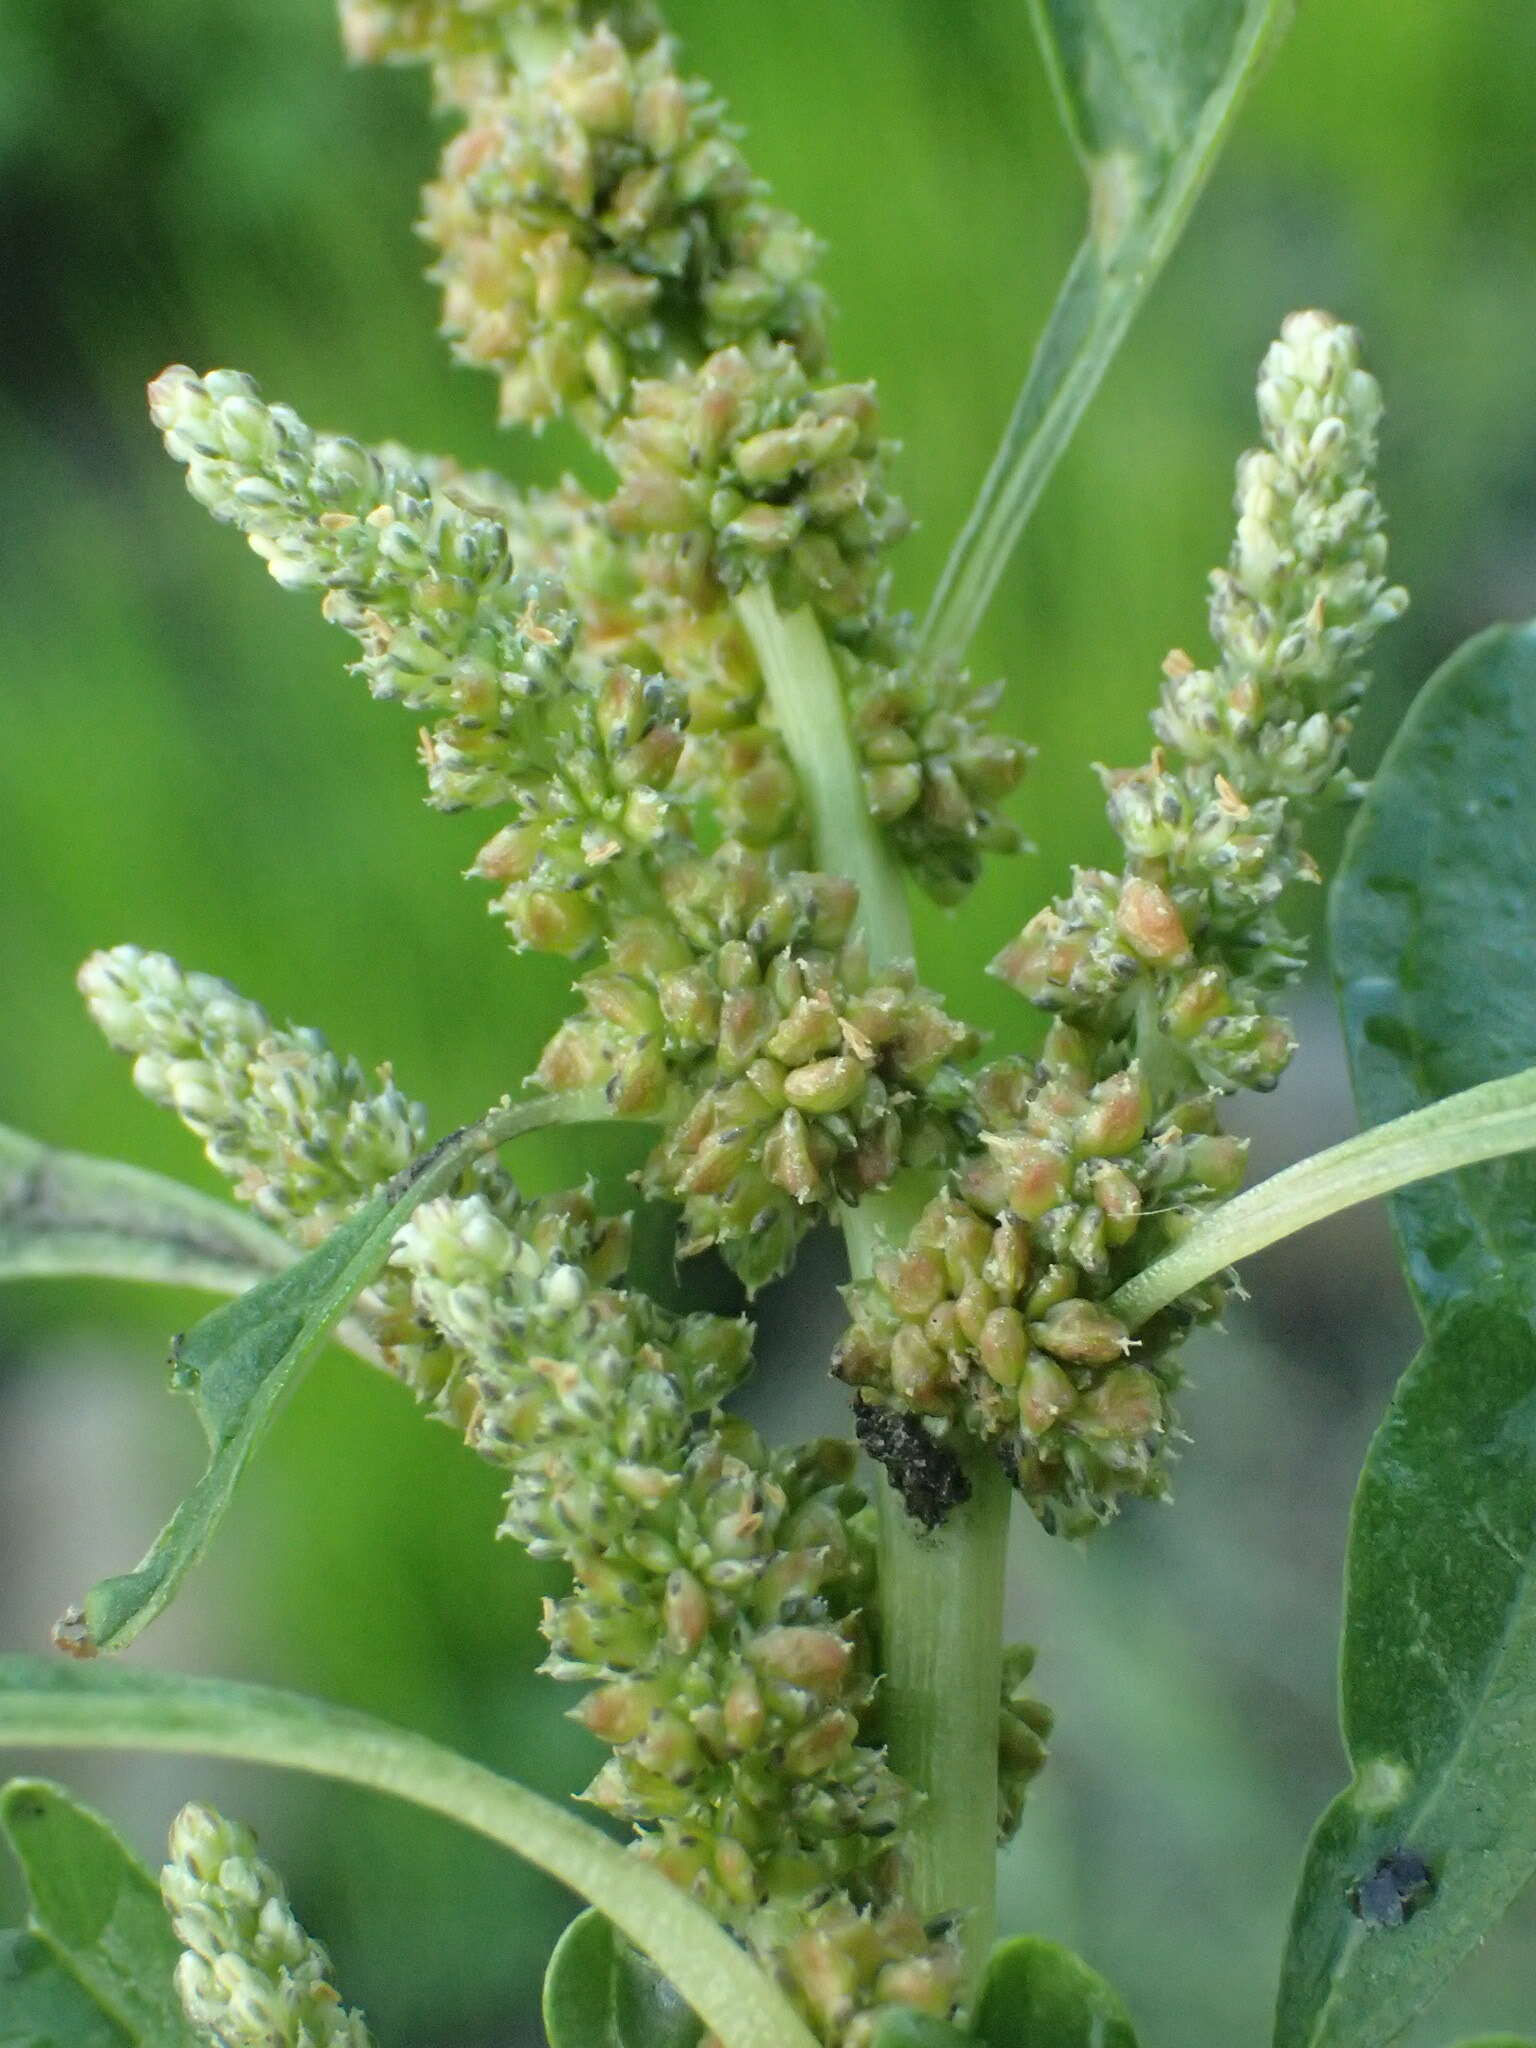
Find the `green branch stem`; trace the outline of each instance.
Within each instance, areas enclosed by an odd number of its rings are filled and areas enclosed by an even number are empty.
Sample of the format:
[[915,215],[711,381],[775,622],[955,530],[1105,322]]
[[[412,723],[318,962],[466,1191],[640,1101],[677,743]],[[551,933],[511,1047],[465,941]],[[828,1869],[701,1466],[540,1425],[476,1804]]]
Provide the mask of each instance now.
[[562,1807],[440,1745],[351,1711],[269,1688],[138,1671],[76,1670],[38,1658],[0,1656],[0,1744],[54,1748],[138,1749],[220,1756],[337,1779],[407,1800],[493,1840],[549,1873],[597,1908],[649,1957],[727,2048],[816,2048],[813,2038],[777,1986],[699,1905],[659,1872]]
[[1170,1252],[1123,1285],[1108,1301],[1110,1310],[1133,1330],[1185,1293],[1247,1256],[1356,1204],[1426,1178],[1536,1146],[1536,1067],[1465,1090],[1370,1130],[1284,1170],[1221,1207]]
[[[996,1885],[997,1760],[1005,1554],[1011,1495],[999,1469],[983,1461],[972,1474],[973,1496],[941,1530],[929,1534],[913,1521],[883,1472],[878,1481],[881,1608],[882,1725],[892,1769],[921,1796],[909,1830],[908,1871],[913,1903],[925,1917],[957,1912],[973,1991],[994,1936]],[[875,964],[911,959],[915,950],[903,880],[868,810],[835,659],[811,610],[781,615],[767,586],[755,585],[736,599],[811,814],[817,860],[859,885],[862,928]],[[869,1278],[882,1247],[903,1243],[929,1191],[923,1176],[907,1173],[888,1190],[842,1212],[852,1275]]]
[[[1040,496],[1143,301],[1181,235],[1251,82],[1290,17],[1291,0],[1251,0],[1220,79],[1207,97],[1190,137],[1170,162],[1160,165],[1124,148],[1080,149],[1090,188],[1090,230],[1067,274],[978,497],[949,555],[923,627],[923,649],[936,660],[963,659]],[[1060,57],[1039,0],[1031,4],[1070,127],[1077,128]]]

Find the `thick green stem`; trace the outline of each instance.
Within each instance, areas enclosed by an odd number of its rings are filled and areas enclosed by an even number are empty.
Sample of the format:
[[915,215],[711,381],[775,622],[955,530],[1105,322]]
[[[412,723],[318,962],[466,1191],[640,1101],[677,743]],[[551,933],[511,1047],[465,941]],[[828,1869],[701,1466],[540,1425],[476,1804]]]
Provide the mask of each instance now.
[[[994,1934],[996,1882],[997,1762],[1004,1566],[1010,1495],[1001,1471],[983,1459],[971,1474],[972,1498],[937,1532],[915,1524],[883,1473],[878,1484],[884,1729],[893,1770],[921,1796],[910,1834],[909,1873],[912,1902],[923,1916],[959,1913],[972,1990]],[[863,932],[876,965],[913,957],[913,938],[902,878],[868,810],[835,660],[810,609],[782,616],[765,586],[754,586],[737,598],[738,609],[764,672],[768,693],[810,809],[818,861],[859,884]],[[882,1246],[903,1243],[928,1193],[922,1175],[902,1174],[890,1189],[842,1213],[852,1276],[869,1278]]]

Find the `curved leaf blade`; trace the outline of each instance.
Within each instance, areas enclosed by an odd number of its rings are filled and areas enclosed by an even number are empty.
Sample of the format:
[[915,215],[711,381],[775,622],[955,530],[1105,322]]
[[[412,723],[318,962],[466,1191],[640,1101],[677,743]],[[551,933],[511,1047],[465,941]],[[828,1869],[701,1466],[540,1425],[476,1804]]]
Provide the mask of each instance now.
[[588,1908],[568,1925],[552,1953],[543,1982],[542,2012],[549,2048],[694,2048],[703,2035],[702,2023],[649,1959],[633,1948],[595,1908]]
[[1136,2048],[1136,2037],[1124,2005],[1108,1983],[1070,1950],[1040,1937],[1018,1937],[999,1944],[988,1961],[977,2008],[974,2031],[987,2048]]
[[976,503],[952,549],[923,626],[924,649],[933,659],[962,658],[1047,481],[1149,289],[1176,244],[1230,130],[1245,93],[1290,21],[1292,0],[1031,0],[1032,13],[1065,121],[1089,182],[1089,231],[1063,285]]
[[0,1934],[0,2048],[132,2048],[127,2035],[96,2006],[80,1984],[62,1967],[51,1948],[33,1933],[13,1931]]
[[[1391,1205],[1406,1272],[1427,1326],[1427,1345],[1405,1376],[1367,1457],[1352,1517],[1341,1672],[1342,1720],[1355,1783],[1323,1814],[1304,1864],[1281,1981],[1276,2048],[1375,2048],[1401,2031],[1536,1870],[1536,1628],[1536,1167],[1527,1155],[1469,1167],[1397,1194]],[[1469,643],[1426,686],[1393,746],[1352,834],[1334,902],[1333,943],[1357,1098],[1368,1124],[1524,1066],[1536,1055],[1536,837],[1523,799],[1536,749],[1536,630],[1499,628]],[[1398,1873],[1425,1875],[1398,1899]]]
[[0,1127],[0,1279],[64,1275],[130,1279],[236,1292],[292,1262],[293,1254],[276,1234],[247,1214],[165,1177],[113,1161],[51,1147],[11,1129]]
[[[41,1956],[23,1944],[10,1952],[21,2013],[32,2012],[28,2026],[80,2025],[85,2012],[95,2015],[85,2039],[99,2035],[147,2048],[197,2048],[174,1990],[173,1973],[181,1951],[155,1881],[103,1820],[55,1784],[17,1779],[0,1792],[0,1827],[23,1872],[29,1895],[29,1934],[80,1996],[50,1981]],[[0,1965],[0,2042],[14,2025],[9,1986]],[[77,2048],[79,2037],[72,2031],[61,2038]]]
[[250,1457],[285,1399],[348,1308],[387,1261],[393,1237],[417,1206],[452,1185],[469,1159],[515,1136],[549,1122],[594,1120],[609,1113],[600,1091],[502,1105],[481,1122],[456,1132],[394,1178],[311,1252],[206,1317],[172,1345],[172,1388],[191,1397],[211,1451],[206,1469],[134,1570],[99,1581],[55,1628],[55,1645],[70,1655],[88,1657],[127,1646],[167,1605],[212,1540]]
[[602,1911],[660,1969],[727,2048],[817,2048],[814,2040],[781,1991],[704,1909],[661,1874],[566,1809],[436,1743],[357,1713],[275,1689],[115,1667],[76,1667],[37,1657],[0,1655],[0,1745],[134,1749],[218,1755],[335,1778],[408,1800],[481,1834],[537,1865]]

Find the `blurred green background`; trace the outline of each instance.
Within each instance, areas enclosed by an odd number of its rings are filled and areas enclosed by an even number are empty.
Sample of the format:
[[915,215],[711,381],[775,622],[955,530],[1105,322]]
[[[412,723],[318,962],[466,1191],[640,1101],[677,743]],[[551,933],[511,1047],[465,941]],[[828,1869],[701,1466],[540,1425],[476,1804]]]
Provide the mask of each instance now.
[[[509,958],[463,868],[480,828],[423,809],[409,720],[342,675],[346,646],[190,503],[143,420],[142,384],[169,360],[243,366],[314,421],[547,478],[572,450],[495,432],[489,383],[447,366],[409,221],[437,146],[420,75],[346,72],[325,0],[0,0],[0,705],[0,982],[6,994],[0,1116],[49,1138],[212,1182],[183,1134],[141,1102],[79,1014],[71,975],[88,949],[127,938],[175,952],[399,1073],[449,1127],[514,1081],[562,1005],[559,964]],[[1203,644],[1203,574],[1226,551],[1232,459],[1249,438],[1253,367],[1286,309],[1319,302],[1361,323],[1390,400],[1383,479],[1414,610],[1386,645],[1361,747],[1370,756],[1420,680],[1471,629],[1536,610],[1536,8],[1345,0],[1306,8],[1046,499],[976,655],[1010,680],[1007,720],[1041,748],[1019,808],[1039,852],[992,873],[960,916],[923,916],[924,971],[1007,1042],[1024,1020],[981,964],[1078,861],[1109,850],[1088,759],[1138,759],[1163,650]],[[1020,1531],[1015,1602],[1061,1724],[1054,1760],[1004,1869],[1006,1922],[1072,1940],[1122,1987],[1149,2048],[1226,2048],[1263,2041],[1292,1878],[1309,1822],[1341,1773],[1331,1704],[1338,1570],[1353,1468],[1413,1336],[1375,1216],[1255,1262],[1250,1305],[1197,1351],[1177,1511],[1131,1514],[1084,1556]],[[672,0],[693,63],[727,92],[778,192],[828,238],[843,368],[879,377],[920,529],[902,552],[903,593],[920,605],[979,477],[1081,224],[1082,200],[1019,0]],[[293,1402],[197,1585],[144,1649],[148,1661],[271,1679],[354,1703],[454,1742],[539,1787],[575,1787],[595,1758],[534,1668],[540,1573],[492,1542],[493,1478],[362,1367],[333,1356]],[[473,1839],[356,1794],[195,1765],[106,1763],[61,1764],[149,1850],[178,1798],[211,1791],[253,1819],[385,2043],[532,2043],[538,1969],[570,1903]],[[0,1642],[29,1648],[89,1578],[134,1557],[197,1456],[192,1421],[161,1396],[164,1336],[197,1305],[115,1288],[40,1284],[7,1292],[0,1324]],[[1241,1112],[1271,1166],[1351,1127],[1325,988],[1299,993],[1307,1051],[1279,1100]],[[1466,2026],[1528,2026],[1536,2004],[1536,1917],[1519,1914],[1411,2039],[1425,2048]],[[755,1399],[775,1431],[840,1425],[821,1367],[827,1332],[803,1306],[769,1299],[771,1374]],[[520,1169],[553,1183],[569,1163],[528,1150]]]

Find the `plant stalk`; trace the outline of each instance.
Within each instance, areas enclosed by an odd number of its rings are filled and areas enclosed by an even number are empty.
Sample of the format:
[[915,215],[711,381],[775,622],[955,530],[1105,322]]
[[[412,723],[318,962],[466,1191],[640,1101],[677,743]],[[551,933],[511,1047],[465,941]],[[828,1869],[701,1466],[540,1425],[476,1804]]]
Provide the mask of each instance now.
[[[912,1519],[883,1471],[878,1480],[883,1727],[892,1768],[920,1797],[909,1829],[908,1872],[911,1901],[921,1915],[960,1914],[969,1990],[973,1993],[993,1937],[996,1909],[997,1746],[1001,1671],[1004,1568],[1010,1497],[1004,1474],[984,1459],[971,1471],[972,1496],[938,1532],[926,1532]],[[819,623],[808,607],[784,616],[765,586],[749,586],[736,602],[761,666],[771,702],[811,813],[817,859],[825,869],[854,879],[860,890],[861,928],[876,965],[913,958],[915,948],[902,878],[869,812],[845,712],[842,680]],[[883,1246],[903,1243],[927,1195],[924,1176],[903,1172],[888,1190],[842,1212],[852,1277],[869,1278]]]
[[1536,1147],[1536,1067],[1478,1085],[1369,1130],[1274,1175],[1225,1204],[1168,1253],[1121,1286],[1109,1300],[1109,1309],[1133,1330],[1182,1295],[1241,1259],[1348,1207],[1437,1174]]

